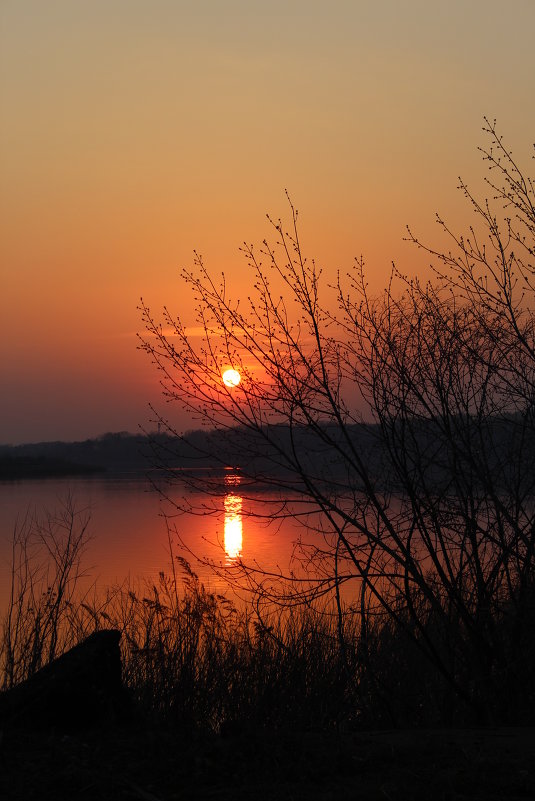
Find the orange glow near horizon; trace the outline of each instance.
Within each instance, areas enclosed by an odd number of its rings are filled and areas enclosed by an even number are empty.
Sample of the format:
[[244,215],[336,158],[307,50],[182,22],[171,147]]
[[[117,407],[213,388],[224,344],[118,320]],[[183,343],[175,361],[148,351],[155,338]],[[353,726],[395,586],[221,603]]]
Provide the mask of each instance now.
[[[137,308],[141,295],[158,319],[164,305],[187,326],[194,322],[194,300],[179,279],[181,267],[191,268],[197,248],[212,276],[224,274],[227,297],[244,309],[255,279],[239,249],[242,244],[278,240],[265,213],[291,227],[285,187],[299,211],[302,252],[322,269],[321,298],[336,312],[327,288],[363,253],[372,295],[387,285],[392,259],[405,275],[429,276],[428,258],[402,241],[407,223],[425,242],[436,243],[435,210],[463,233],[474,219],[456,186],[459,173],[474,189],[486,172],[478,153],[483,115],[496,116],[504,141],[522,166],[529,166],[535,123],[531,62],[535,4],[520,3],[505,12],[498,0],[440,7],[420,2],[344,3],[335,11],[323,2],[277,2],[265,8],[235,0],[198,4],[117,2],[112,3],[4,2],[0,29],[2,120],[0,135],[0,234],[2,265],[0,443],[79,438],[145,425],[160,400],[159,376],[144,353],[137,351],[134,333],[142,328]],[[191,416],[172,422],[185,429],[192,427]]]

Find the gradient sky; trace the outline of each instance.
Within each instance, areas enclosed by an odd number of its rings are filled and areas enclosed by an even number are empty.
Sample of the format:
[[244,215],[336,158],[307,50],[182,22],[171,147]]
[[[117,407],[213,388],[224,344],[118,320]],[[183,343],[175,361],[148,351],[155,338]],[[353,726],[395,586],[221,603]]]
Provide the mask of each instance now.
[[408,273],[425,269],[420,257],[402,240],[407,222],[427,240],[436,241],[435,210],[457,224],[471,220],[456,185],[458,174],[476,184],[483,170],[476,148],[483,143],[482,116],[497,117],[500,130],[520,162],[528,166],[535,133],[534,0],[435,0],[272,0],[268,3],[250,0],[1,0],[0,255],[1,260],[0,403],[0,442],[76,439],[148,424],[148,401],[158,402],[157,376],[136,346],[135,332],[142,330],[137,305],[141,296],[156,310],[164,304],[190,321],[193,312],[178,280],[180,268],[192,264],[194,248],[201,251],[210,270],[226,272],[236,297],[249,279],[238,248],[243,240],[260,241],[269,231],[264,214],[286,214],[285,187],[300,210],[304,248],[331,275],[362,253],[367,260],[371,284],[379,289],[388,275],[392,258]]

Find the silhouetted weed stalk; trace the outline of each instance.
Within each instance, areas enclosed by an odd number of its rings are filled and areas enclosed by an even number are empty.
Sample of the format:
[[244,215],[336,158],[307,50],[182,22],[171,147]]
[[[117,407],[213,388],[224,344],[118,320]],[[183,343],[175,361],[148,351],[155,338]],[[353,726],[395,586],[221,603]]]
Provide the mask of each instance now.
[[42,517],[27,512],[25,518],[15,524],[11,542],[11,570],[7,610],[2,621],[1,662],[3,688],[9,688],[31,675],[75,643],[79,637],[79,618],[85,599],[79,591],[79,581],[85,575],[82,565],[82,558],[90,537],[88,530],[89,515],[86,510],[77,509],[69,496],[58,510]]

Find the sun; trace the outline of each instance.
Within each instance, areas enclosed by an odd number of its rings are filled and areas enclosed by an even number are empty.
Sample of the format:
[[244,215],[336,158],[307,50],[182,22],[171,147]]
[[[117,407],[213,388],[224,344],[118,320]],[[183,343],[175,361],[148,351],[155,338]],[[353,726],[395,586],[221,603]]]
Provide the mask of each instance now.
[[236,370],[231,368],[224,371],[222,377],[223,382],[227,387],[232,388],[237,387],[241,380],[241,374]]

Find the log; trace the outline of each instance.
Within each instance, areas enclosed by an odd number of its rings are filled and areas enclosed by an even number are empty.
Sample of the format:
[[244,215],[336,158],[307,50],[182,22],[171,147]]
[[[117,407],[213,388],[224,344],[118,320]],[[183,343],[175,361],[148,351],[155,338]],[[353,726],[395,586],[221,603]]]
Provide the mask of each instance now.
[[0,725],[2,729],[21,726],[33,729],[78,729],[115,721],[125,715],[128,706],[127,695],[121,679],[120,631],[111,629],[96,632],[15,687],[0,694]]

